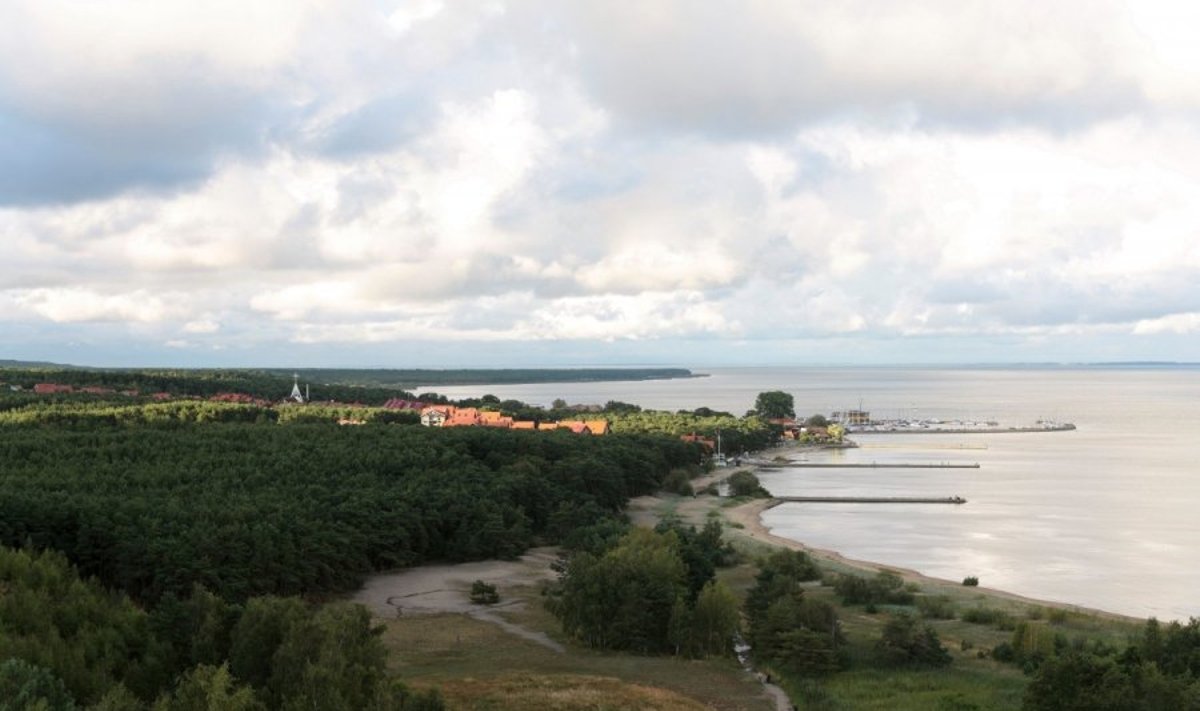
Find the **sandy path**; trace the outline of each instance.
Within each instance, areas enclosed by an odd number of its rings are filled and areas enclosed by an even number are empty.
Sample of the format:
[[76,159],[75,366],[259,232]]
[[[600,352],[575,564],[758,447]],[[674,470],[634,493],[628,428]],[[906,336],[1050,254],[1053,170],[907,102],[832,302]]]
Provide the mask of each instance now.
[[[773,503],[768,499],[759,499],[739,506],[722,510],[729,521],[738,523],[744,527],[740,533],[750,539],[794,550],[804,551],[817,558],[835,562],[859,569],[872,572],[887,570],[898,574],[907,581],[927,584],[960,587],[961,582],[927,576],[917,571],[879,563],[848,558],[835,551],[811,547],[797,541],[775,535],[762,523],[761,514]],[[1115,621],[1142,622],[1144,619],[1081,606],[1032,598],[993,588],[979,587],[973,590],[998,598],[1029,604],[1081,613]]]
[[531,549],[527,554],[514,561],[493,560],[453,565],[429,565],[372,576],[351,600],[366,606],[378,617],[392,618],[402,615],[457,613],[497,625],[510,633],[539,644],[558,653],[565,653],[564,647],[541,632],[527,628],[503,618],[498,611],[504,609],[519,609],[525,604],[519,601],[490,606],[475,605],[469,601],[471,584],[478,579],[493,585],[502,590],[522,586],[534,586],[557,577],[550,567],[557,556],[557,550],[552,548]]

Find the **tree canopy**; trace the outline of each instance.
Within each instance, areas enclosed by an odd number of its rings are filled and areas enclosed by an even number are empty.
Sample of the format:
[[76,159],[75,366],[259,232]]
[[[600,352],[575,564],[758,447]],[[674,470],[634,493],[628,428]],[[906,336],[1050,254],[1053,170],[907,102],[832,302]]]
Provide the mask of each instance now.
[[759,393],[755,401],[754,410],[759,417],[770,419],[795,417],[795,408],[793,395],[780,391],[767,391]]

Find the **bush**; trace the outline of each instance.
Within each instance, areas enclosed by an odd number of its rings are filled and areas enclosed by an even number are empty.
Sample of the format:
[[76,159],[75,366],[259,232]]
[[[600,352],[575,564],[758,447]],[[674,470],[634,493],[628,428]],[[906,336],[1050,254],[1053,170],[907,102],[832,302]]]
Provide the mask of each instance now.
[[939,667],[948,665],[951,661],[951,655],[941,644],[936,632],[928,625],[920,625],[912,615],[901,614],[891,617],[886,623],[881,636],[876,645],[876,649],[885,663],[900,665],[929,666]]
[[677,468],[669,471],[664,479],[662,487],[664,491],[685,496],[690,496],[694,495],[694,490],[690,482],[689,472],[685,469],[681,468]]
[[955,611],[954,606],[950,599],[946,596],[923,596],[916,599],[916,605],[922,616],[929,619],[938,619],[947,620],[955,618]]
[[731,496],[746,496],[760,498],[770,497],[770,494],[761,485],[759,480],[752,472],[745,470],[740,470],[732,474],[728,479],[729,490]]
[[470,601],[474,604],[483,604],[490,605],[498,603],[500,599],[496,587],[481,580],[475,580],[472,585],[470,596]]
[[979,581],[978,577],[974,576],[968,576],[963,579],[962,584],[964,586],[972,587],[976,587],[979,585]]
[[994,647],[991,652],[992,658],[999,662],[1010,663],[1016,661],[1016,655],[1012,645],[1008,642],[1002,642]]
[[906,588],[901,578],[894,573],[882,571],[869,579],[854,575],[842,574],[834,579],[833,587],[846,605],[863,604],[874,605],[885,604],[907,605],[912,604],[914,597],[912,592]]
[[999,609],[978,606],[964,611],[961,617],[963,621],[975,624],[993,625],[1002,630],[1011,630],[1015,628],[1015,623],[1009,614]]

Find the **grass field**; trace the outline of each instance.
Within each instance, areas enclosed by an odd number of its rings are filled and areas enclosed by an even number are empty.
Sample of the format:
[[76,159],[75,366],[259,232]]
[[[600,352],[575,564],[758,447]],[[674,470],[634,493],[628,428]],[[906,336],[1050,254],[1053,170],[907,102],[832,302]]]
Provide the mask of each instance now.
[[[642,657],[625,654],[603,653],[573,646],[563,655],[505,632],[497,626],[460,614],[443,614],[386,621],[385,637],[394,671],[408,683],[418,687],[440,686],[452,708],[463,709],[682,709],[705,708],[754,711],[770,709],[759,686],[731,660],[690,661],[666,657]],[[545,612],[531,609],[511,618],[517,623],[556,634],[557,623]],[[586,700],[602,692],[609,705],[597,705]],[[565,692],[577,681],[585,689],[577,697]],[[536,622],[544,614],[548,627]]]

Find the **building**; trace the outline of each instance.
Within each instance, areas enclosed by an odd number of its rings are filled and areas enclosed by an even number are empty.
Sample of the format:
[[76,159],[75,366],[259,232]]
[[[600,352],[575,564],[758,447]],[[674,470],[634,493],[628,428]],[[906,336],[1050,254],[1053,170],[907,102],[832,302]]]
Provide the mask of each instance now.
[[307,383],[303,393],[301,392],[298,381],[298,372],[294,376],[294,385],[291,393],[287,399],[299,403],[304,403],[309,401]]
[[428,427],[442,427],[450,417],[455,408],[451,406],[435,406],[426,408],[421,411],[421,425]]
[[393,410],[409,410],[422,411],[427,408],[427,404],[423,402],[415,400],[409,400],[401,398],[392,398],[383,403],[383,408]]
[[606,420],[590,420],[585,422],[585,423],[591,435],[607,435],[611,430],[610,423]]

